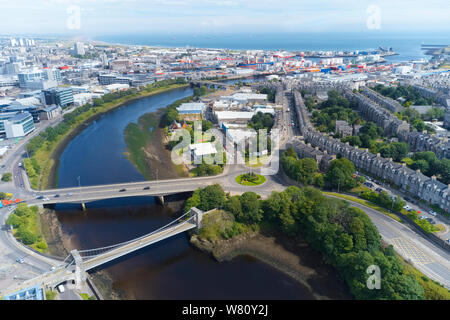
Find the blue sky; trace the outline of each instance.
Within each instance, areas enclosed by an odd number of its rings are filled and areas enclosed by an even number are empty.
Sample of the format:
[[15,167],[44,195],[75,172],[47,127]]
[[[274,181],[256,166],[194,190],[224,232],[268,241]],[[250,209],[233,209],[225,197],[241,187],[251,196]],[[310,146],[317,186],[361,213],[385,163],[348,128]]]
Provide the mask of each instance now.
[[[139,33],[148,34],[165,32],[172,33],[184,33],[295,32],[343,32],[368,30],[367,21],[371,14],[367,12],[370,5],[379,9],[379,32],[406,31],[450,31],[450,0],[362,0],[358,1],[328,0],[153,0],[0,0],[0,34],[20,33],[41,34],[53,33],[60,34],[74,34],[93,35]],[[69,30],[67,23],[71,16],[67,11],[70,5],[80,9],[80,28]]]

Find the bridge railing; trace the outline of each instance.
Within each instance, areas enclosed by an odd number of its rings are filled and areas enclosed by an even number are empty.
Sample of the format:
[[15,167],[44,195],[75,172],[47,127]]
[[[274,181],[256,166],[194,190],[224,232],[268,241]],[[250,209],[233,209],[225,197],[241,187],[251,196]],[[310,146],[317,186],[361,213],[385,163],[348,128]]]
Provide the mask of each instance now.
[[[172,227],[177,224],[182,225],[192,221],[196,216],[188,217],[190,213],[189,211],[183,215],[170,223],[148,234],[142,236],[138,238],[134,239],[128,241],[113,245],[94,249],[84,250],[78,251],[83,260],[84,261],[92,259],[98,256],[127,245],[144,239],[155,234],[163,231]],[[180,221],[184,221],[181,224]]]

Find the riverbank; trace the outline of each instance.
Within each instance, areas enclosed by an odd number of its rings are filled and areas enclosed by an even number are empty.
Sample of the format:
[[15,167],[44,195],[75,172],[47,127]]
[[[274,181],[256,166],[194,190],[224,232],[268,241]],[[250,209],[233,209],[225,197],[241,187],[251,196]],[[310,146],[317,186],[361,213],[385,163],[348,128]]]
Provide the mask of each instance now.
[[353,299],[346,285],[332,268],[324,263],[320,254],[312,250],[308,245],[305,240],[299,237],[293,238],[288,238],[279,233],[273,231],[269,232],[250,232],[239,235],[227,240],[220,240],[213,242],[201,238],[197,235],[192,235],[190,242],[195,247],[205,253],[214,257],[218,262],[229,261],[238,256],[251,256],[267,264],[294,279],[302,285],[306,287],[314,298],[318,300],[339,299]]
[[182,88],[186,88],[190,84],[179,84],[175,83],[162,87],[153,87],[121,97],[113,101],[104,103],[99,106],[95,106],[82,113],[77,115],[72,124],[69,125],[69,129],[64,133],[59,135],[52,141],[46,140],[40,143],[38,148],[33,153],[31,161],[25,161],[25,163],[32,187],[36,189],[45,189],[57,186],[58,177],[57,175],[59,163],[59,159],[64,150],[70,142],[73,139],[82,131],[93,122],[97,120],[108,112],[136,101],[145,98],[167,92]]
[[166,110],[165,107],[155,112],[145,114],[138,119],[138,124],[131,123],[124,129],[124,137],[127,147],[126,157],[139,171],[143,175],[146,180],[167,179],[175,179],[189,176],[188,171],[185,165],[175,165],[171,158],[171,153],[168,149],[168,138],[165,132],[165,127],[162,123]]

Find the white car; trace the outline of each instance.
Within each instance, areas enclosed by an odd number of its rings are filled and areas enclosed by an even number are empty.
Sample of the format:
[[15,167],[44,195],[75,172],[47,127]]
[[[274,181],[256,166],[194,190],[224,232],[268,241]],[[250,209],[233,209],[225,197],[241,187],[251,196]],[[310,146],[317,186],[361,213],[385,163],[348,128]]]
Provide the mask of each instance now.
[[65,289],[63,285],[61,284],[62,285],[58,285],[57,288],[60,293],[66,292],[65,291]]
[[437,213],[436,212],[431,210],[429,213],[429,214],[433,216],[437,216]]
[[408,211],[411,210],[411,207],[407,205],[406,205],[402,208]]

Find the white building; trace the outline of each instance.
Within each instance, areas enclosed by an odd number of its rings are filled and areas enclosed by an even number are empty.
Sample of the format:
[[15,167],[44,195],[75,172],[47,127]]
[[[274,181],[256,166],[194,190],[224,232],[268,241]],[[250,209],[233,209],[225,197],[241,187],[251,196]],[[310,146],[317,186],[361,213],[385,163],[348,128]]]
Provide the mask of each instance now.
[[22,112],[24,113],[19,113],[8,119],[4,123],[4,127],[7,139],[27,136],[26,135],[35,130],[34,122],[32,115],[28,112]]
[[189,149],[194,159],[194,163],[202,163],[203,156],[214,155],[218,152],[217,151],[213,143],[209,142],[206,143],[190,144]]

